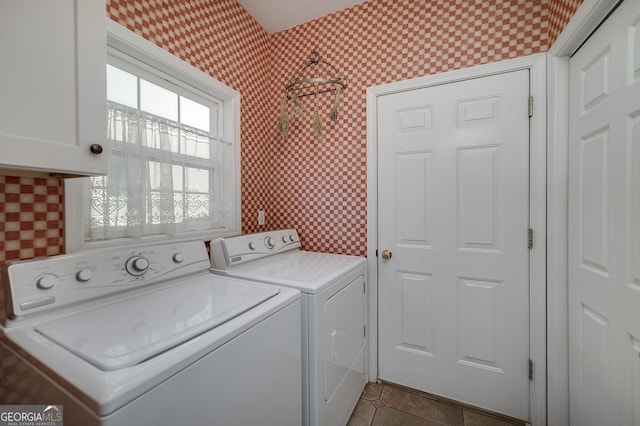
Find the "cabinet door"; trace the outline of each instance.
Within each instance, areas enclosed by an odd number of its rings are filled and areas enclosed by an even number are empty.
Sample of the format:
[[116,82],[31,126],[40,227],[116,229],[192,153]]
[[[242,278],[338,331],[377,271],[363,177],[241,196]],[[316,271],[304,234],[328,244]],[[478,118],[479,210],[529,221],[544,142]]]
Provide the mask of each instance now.
[[[0,10],[0,168],[83,175],[107,174],[109,148],[106,139],[106,79],[105,75],[106,53],[105,2],[96,0],[28,0],[1,0]],[[92,153],[91,148],[95,143],[103,149],[101,154]]]

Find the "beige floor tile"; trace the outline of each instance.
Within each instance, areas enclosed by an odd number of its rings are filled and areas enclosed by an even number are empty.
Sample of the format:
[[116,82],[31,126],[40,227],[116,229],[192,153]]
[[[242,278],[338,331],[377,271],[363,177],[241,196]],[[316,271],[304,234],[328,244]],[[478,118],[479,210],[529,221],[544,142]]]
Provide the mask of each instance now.
[[391,386],[384,386],[381,398],[385,405],[396,409],[442,425],[453,426],[463,426],[463,416],[460,408],[450,404],[434,400],[425,396],[410,392]]
[[515,426],[513,425],[521,426],[525,424],[522,422],[511,422],[495,418],[472,410],[465,409],[463,410],[464,420],[464,426]]
[[382,407],[377,409],[375,415],[372,426],[438,426],[438,425],[416,416],[388,407]]
[[372,402],[375,407],[378,408],[385,406],[384,402],[382,400],[378,399],[377,400],[373,400]]
[[364,399],[360,398],[352,414],[350,419],[347,424],[347,426],[370,426],[373,420],[376,409],[372,402]]
[[370,382],[366,384],[361,397],[368,400],[372,400],[379,399],[384,385]]
[[387,384],[368,383],[365,388],[355,408],[347,426],[508,426],[524,426],[525,422],[516,420],[512,421],[508,418],[502,419],[498,413],[494,415],[456,404],[452,401],[442,400],[435,396],[423,395],[419,392]]

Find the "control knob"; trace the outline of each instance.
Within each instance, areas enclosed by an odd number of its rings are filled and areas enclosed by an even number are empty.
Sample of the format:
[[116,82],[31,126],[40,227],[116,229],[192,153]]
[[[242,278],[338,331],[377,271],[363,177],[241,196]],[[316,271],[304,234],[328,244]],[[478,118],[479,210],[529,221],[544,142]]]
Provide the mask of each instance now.
[[56,283],[57,279],[56,280],[57,277],[53,275],[49,274],[47,274],[41,276],[36,279],[36,283],[37,287],[44,290],[52,288]]
[[92,271],[89,269],[84,269],[82,270],[81,270],[76,273],[76,277],[77,281],[84,282],[86,282],[90,280],[92,276]]
[[273,249],[275,247],[275,243],[272,237],[266,237],[264,241],[265,246],[269,249]]
[[252,251],[256,249],[255,244],[254,242],[250,242],[248,246],[251,251],[252,249]]
[[172,257],[173,262],[176,263],[181,263],[184,261],[184,257],[182,253],[175,253]]
[[125,268],[130,275],[139,276],[143,275],[149,268],[149,261],[145,258],[141,256],[133,256],[126,261]]

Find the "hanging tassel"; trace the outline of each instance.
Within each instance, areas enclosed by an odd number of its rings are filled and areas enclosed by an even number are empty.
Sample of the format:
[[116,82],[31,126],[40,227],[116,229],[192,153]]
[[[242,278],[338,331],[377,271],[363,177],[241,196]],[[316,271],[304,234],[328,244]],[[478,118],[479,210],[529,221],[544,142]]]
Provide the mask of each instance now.
[[290,120],[287,113],[287,100],[286,95],[281,99],[280,110],[280,117],[277,126],[277,128],[280,133],[283,140],[287,138],[290,127]]
[[335,122],[338,118],[338,108],[340,92],[341,88],[338,85],[335,90],[335,97],[334,104],[331,110],[330,115],[330,119]]
[[[313,119],[313,127],[314,133],[319,142],[322,142],[324,138],[323,134],[322,123],[320,116],[317,110],[314,112]],[[317,143],[316,145],[316,151],[320,150],[319,149],[319,147]]]

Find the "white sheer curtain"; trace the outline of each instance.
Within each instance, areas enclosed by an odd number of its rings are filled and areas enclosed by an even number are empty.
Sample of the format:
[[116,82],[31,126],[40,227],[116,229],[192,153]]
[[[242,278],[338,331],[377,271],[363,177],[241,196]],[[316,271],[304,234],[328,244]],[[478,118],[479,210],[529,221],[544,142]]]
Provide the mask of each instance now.
[[87,218],[85,240],[101,240],[162,234],[173,234],[191,231],[205,231],[223,227],[230,212],[231,201],[225,192],[221,169],[229,157],[229,145],[211,137],[204,132],[109,101],[108,112],[108,136],[112,152],[109,176],[91,178],[89,187],[90,213]]

